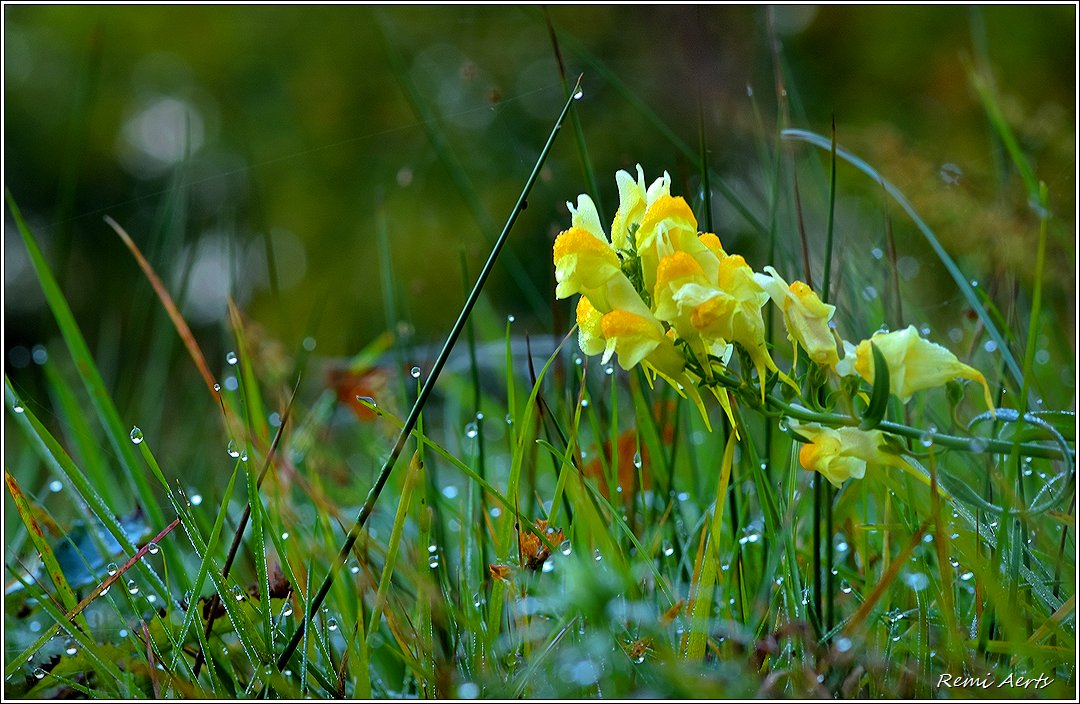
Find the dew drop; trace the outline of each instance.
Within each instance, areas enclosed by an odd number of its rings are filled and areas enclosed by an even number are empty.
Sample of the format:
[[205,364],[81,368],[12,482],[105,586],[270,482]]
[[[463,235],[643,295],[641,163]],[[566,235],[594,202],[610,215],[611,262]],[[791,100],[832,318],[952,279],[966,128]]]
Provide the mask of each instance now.
[[429,556],[428,561],[429,568],[434,569],[439,567],[440,563],[438,554],[433,554]]
[[505,423],[508,425],[513,425],[514,420],[512,415],[513,414],[507,413],[505,417]]
[[201,504],[203,499],[201,495],[197,493],[191,495],[189,500],[192,505],[197,506]]
[[247,462],[249,458],[246,450],[245,450],[240,453],[240,457],[241,461],[246,462]]
[[609,364],[604,366],[603,370],[605,375],[612,375],[614,372],[614,366],[611,364]]
[[410,371],[410,374],[412,378],[416,379],[420,378],[421,374],[421,369],[417,366],[413,366]]
[[957,164],[949,162],[942,165],[939,171],[939,176],[944,183],[949,186],[954,186],[960,183],[962,175],[962,170]]
[[289,539],[290,535],[290,533],[286,531],[283,531],[281,535],[281,540],[285,540]]
[[133,579],[127,582],[127,589],[130,595],[135,595],[139,593],[139,587]]
[[937,431],[936,426],[932,425],[920,435],[920,443],[923,447],[930,448],[934,443],[934,437]]
[[66,643],[65,648],[65,652],[68,656],[72,656],[76,655],[78,651],[78,647],[77,642],[73,639],[69,639]]
[[227,446],[226,451],[229,457],[234,458],[238,458],[240,455],[240,451],[236,448],[236,444],[233,440],[229,440]]
[[220,384],[216,382],[213,386],[214,391],[216,392],[220,392],[221,388]]
[[230,590],[232,594],[235,601],[243,601],[245,596],[242,588],[238,585],[233,585]]
[[926,574],[919,572],[915,573],[909,573],[904,576],[904,580],[905,584],[914,591],[921,591],[929,586],[929,579]]
[[157,555],[160,551],[160,547],[154,542],[150,542],[147,549],[148,553],[152,555]]
[[358,563],[354,560],[350,566],[349,570],[351,574],[358,574],[361,568]]
[[573,97],[575,101],[576,100],[580,100],[583,96],[583,91],[579,90],[579,91],[575,93]]
[[594,560],[596,561],[600,561],[602,560],[602,556],[601,551],[597,548],[595,549],[594,550]]
[[582,408],[587,408],[589,405],[589,400],[586,398],[582,398],[580,404]]
[[469,422],[465,427],[465,436],[471,439],[477,437],[478,433],[478,425],[474,422]]
[[39,667],[34,669],[33,674],[34,677],[39,680],[43,679],[46,675],[46,671]]
[[54,493],[60,493],[63,489],[63,483],[58,480],[54,480],[49,483],[49,490]]
[[327,629],[332,632],[337,631],[338,629],[338,620],[334,617],[329,617],[327,621]]
[[366,404],[372,407],[376,407],[377,406],[376,402],[374,398],[370,396],[356,396],[356,399],[363,404]]
[[960,575],[960,579],[963,581],[968,581],[972,579],[974,575],[972,571],[967,571]]
[[281,613],[281,617],[290,617],[293,613],[293,608],[291,602],[286,602],[283,606]]
[[107,572],[110,577],[116,574],[118,570],[118,566],[114,563],[109,563],[107,567]]
[[506,319],[508,324],[512,324],[516,321],[516,317],[512,314],[509,314]]
[[543,564],[542,571],[544,573],[549,573],[554,571],[555,567],[554,562],[550,560],[546,560]]
[[673,545],[669,542],[665,542],[662,548],[662,552],[664,556],[669,557],[674,554],[674,549]]
[[24,408],[19,401],[15,401],[12,407],[13,413],[20,414],[24,413]]
[[133,426],[132,430],[130,432],[129,436],[132,443],[137,445],[143,442],[144,438],[143,433],[137,426]]
[[634,467],[640,469],[642,466],[642,458],[640,452],[635,452],[633,459],[633,463]]
[[230,365],[236,365],[238,361],[238,357],[234,351],[229,351],[226,356],[226,362]]
[[840,589],[842,593],[846,594],[850,594],[852,591],[852,587],[849,582],[845,580],[841,580],[840,585]]

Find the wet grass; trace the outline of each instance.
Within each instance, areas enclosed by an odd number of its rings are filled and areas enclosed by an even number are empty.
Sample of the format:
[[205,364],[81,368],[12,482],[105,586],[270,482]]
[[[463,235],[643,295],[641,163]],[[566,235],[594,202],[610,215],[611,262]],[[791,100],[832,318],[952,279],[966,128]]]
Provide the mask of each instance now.
[[[10,196],[7,203],[60,334],[43,365],[48,397],[25,398],[5,379],[7,491],[25,530],[6,537],[5,694],[11,697],[592,697],[715,698],[763,696],[900,698],[941,696],[1068,697],[1075,689],[1074,421],[1071,396],[1053,388],[1060,368],[1076,369],[1068,341],[1046,334],[1054,319],[1041,298],[1048,231],[1073,226],[1051,214],[1048,199],[986,83],[974,79],[989,120],[1034,206],[1026,216],[1038,240],[1036,278],[1003,315],[886,174],[829,137],[798,129],[758,129],[766,212],[755,212],[708,163],[708,122],[702,117],[699,150],[689,147],[599,61],[551,26],[556,51],[574,51],[696,169],[704,193],[689,198],[704,225],[719,202],[769,242],[770,262],[787,275],[821,281],[841,310],[845,337],[859,339],[877,329],[888,290],[900,315],[898,257],[907,254],[892,227],[924,239],[953,282],[956,340],[933,339],[967,351],[997,391],[998,415],[986,415],[977,394],[959,387],[922,393],[905,405],[864,388],[881,428],[893,433],[926,471],[919,475],[877,465],[836,491],[798,464],[798,447],[777,412],[798,402],[773,383],[764,406],[752,392],[736,396],[737,441],[720,408],[711,408],[709,424],[670,388],[580,354],[570,329],[527,329],[482,295],[487,268],[462,295],[463,312],[438,356],[413,345],[397,324],[410,304],[392,280],[392,238],[379,235],[388,334],[322,379],[307,340],[290,353],[288,382],[270,381],[272,360],[236,307],[229,310],[230,355],[209,362],[152,267],[117,225],[171,319],[152,355],[182,341],[206,392],[183,398],[191,418],[214,419],[201,433],[200,452],[218,479],[195,487],[158,447],[159,439],[122,413],[36,240]],[[400,79],[433,147],[491,243],[497,235],[438,127],[401,70]],[[833,217],[838,194],[862,189],[880,210],[860,225],[873,235],[841,241]],[[805,412],[858,423],[870,410],[840,405]],[[581,122],[576,146],[587,174],[610,171],[587,156],[588,123]],[[506,239],[547,153],[542,150],[517,206],[507,202]],[[780,320],[772,324],[773,355],[793,365]],[[814,381],[805,359],[789,371],[802,382]],[[513,258],[548,257],[521,244]],[[602,181],[598,187],[609,204],[615,191]],[[806,223],[827,222],[819,238]]]

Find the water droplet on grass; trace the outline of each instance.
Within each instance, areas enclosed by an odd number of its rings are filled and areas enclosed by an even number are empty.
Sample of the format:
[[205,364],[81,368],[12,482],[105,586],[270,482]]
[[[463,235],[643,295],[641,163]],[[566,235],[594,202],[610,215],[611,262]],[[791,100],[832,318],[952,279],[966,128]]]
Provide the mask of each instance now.
[[150,555],[157,555],[160,551],[160,547],[154,542],[150,542],[148,546],[147,550]]
[[372,407],[377,407],[376,401],[373,397],[369,396],[356,396],[356,399],[360,402],[368,405]]
[[579,90],[579,91],[575,93],[573,97],[575,101],[576,100],[580,100],[583,96],[583,91]]
[[78,650],[78,646],[77,642],[73,639],[69,639],[65,645],[65,654],[69,656],[73,656],[77,654]]
[[220,392],[221,388],[220,384],[216,382],[213,386],[214,391],[216,392]]
[[49,483],[49,490],[54,493],[60,493],[63,489],[63,483],[58,480],[54,480]]
[[478,428],[476,422],[469,422],[465,427],[465,436],[470,439],[476,438],[478,434]]
[[133,426],[129,436],[132,443],[137,445],[143,442],[144,438],[143,433],[138,426]]
[[634,467],[640,469],[642,466],[642,458],[640,452],[635,452],[633,459],[633,463]]
[[135,595],[139,593],[139,588],[137,584],[136,584],[134,580],[129,580],[127,583],[127,589],[130,595]]
[[564,540],[560,545],[560,552],[565,556],[571,555],[572,550],[572,546],[570,540]]
[[413,366],[410,371],[410,375],[415,379],[420,378],[421,374],[421,369],[417,366]]
[[963,174],[962,170],[957,164],[949,162],[944,164],[940,167],[939,174],[942,181],[948,186],[955,186],[959,183]]
[[242,589],[239,585],[233,585],[231,588],[231,592],[233,597],[235,601],[243,601],[245,597],[244,593]]
[[109,563],[107,567],[107,572],[109,576],[115,575],[118,570],[118,566],[114,563]]
[[234,458],[238,458],[240,455],[240,451],[236,447],[234,440],[230,440],[227,445],[226,451],[229,457]]
[[19,401],[15,401],[12,407],[13,413],[20,414],[24,413],[24,408]]
[[507,323],[511,324],[515,322],[516,321],[516,317],[512,314],[511,314],[507,316]]
[[429,556],[428,562],[429,568],[434,569],[439,567],[440,563],[439,557],[436,553]]
[[334,617],[330,617],[327,621],[327,627],[329,631],[333,632],[338,630],[338,620]]
[[226,356],[226,362],[230,365],[236,365],[238,361],[238,357],[234,351],[229,351]]
[[664,556],[669,557],[674,554],[674,549],[673,545],[669,542],[665,542],[662,548],[662,552]]

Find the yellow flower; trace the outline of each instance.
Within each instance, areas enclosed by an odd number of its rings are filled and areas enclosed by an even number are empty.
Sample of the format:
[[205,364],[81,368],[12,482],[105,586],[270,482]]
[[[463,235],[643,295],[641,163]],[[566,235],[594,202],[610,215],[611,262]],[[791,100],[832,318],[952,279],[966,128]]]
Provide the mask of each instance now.
[[[628,370],[640,363],[647,373],[646,377],[651,386],[653,377],[660,376],[682,396],[688,397],[695,403],[707,427],[711,428],[707,412],[695,382],[697,378],[686,371],[685,359],[673,342],[672,335],[665,333],[663,327],[650,313],[643,316],[624,310],[614,310],[601,318],[602,334],[606,341],[602,362],[606,364],[613,354],[618,354],[618,363],[623,369]],[[734,424],[730,407],[726,400],[721,402]]]
[[864,431],[854,427],[830,428],[814,423],[805,424],[789,419],[789,428],[810,441],[800,449],[799,457],[801,466],[805,469],[819,472],[835,487],[839,488],[846,479],[863,477],[868,463],[888,465],[911,471],[910,467],[900,456],[883,450],[885,445],[884,434],[879,430]]
[[614,353],[618,352],[618,362],[623,369],[628,370],[646,359],[650,365],[667,376],[674,377],[681,374],[685,365],[684,358],[675,347],[673,342],[665,333],[663,327],[651,314],[646,317],[624,310],[613,310],[601,318],[601,328],[606,345],[602,362],[606,364]]
[[685,252],[678,251],[661,259],[657,269],[654,297],[655,315],[660,319],[671,325],[680,338],[688,342],[695,351],[715,355],[726,362],[731,353],[731,347],[723,338],[713,336],[704,339],[700,333],[711,321],[710,312],[712,308],[710,301],[723,295],[722,291],[712,284],[697,259]]
[[985,402],[990,410],[994,410],[989,386],[984,376],[977,370],[961,362],[947,349],[921,337],[913,325],[903,330],[886,333],[876,333],[868,340],[862,341],[855,349],[854,370],[871,385],[874,379],[874,362],[870,345],[871,340],[882,354],[889,368],[890,391],[905,402],[917,391],[940,386],[958,377],[975,381],[983,386]]
[[[715,277],[716,257],[698,237],[697,222],[689,206],[683,198],[662,195],[649,205],[636,236],[636,251],[641,260],[645,290],[652,294],[654,287],[657,268],[661,259],[677,252],[685,252],[696,258],[706,255],[704,270]],[[714,263],[708,265],[708,259],[712,259]]]
[[615,248],[622,250],[628,249],[627,237],[633,227],[639,226],[648,207],[659,197],[670,193],[670,177],[667,172],[646,188],[642,166],[637,164],[637,181],[627,172],[620,169],[616,174],[616,181],[619,189],[620,205],[612,224],[612,243]]
[[556,297],[560,299],[568,297],[574,294],[599,289],[605,285],[609,279],[621,273],[620,262],[615,252],[605,240],[580,227],[571,227],[556,238],[553,249],[553,258],[556,270]]
[[788,339],[793,342],[796,352],[799,345],[806,351],[811,360],[820,365],[834,368],[839,360],[835,339],[828,325],[835,311],[835,306],[824,303],[808,285],[798,280],[789,286],[773,267],[767,265],[764,270],[769,275],[755,274],[755,279],[764,289],[772,300],[783,312]]

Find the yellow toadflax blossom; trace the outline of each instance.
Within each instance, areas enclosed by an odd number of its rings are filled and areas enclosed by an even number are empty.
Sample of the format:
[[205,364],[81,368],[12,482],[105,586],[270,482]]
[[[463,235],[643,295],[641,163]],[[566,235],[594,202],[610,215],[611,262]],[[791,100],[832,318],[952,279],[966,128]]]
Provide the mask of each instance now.
[[886,333],[876,333],[868,340],[864,340],[855,347],[854,370],[871,385],[874,379],[874,365],[870,342],[872,341],[882,354],[889,368],[890,391],[905,402],[917,391],[940,386],[956,378],[963,378],[978,382],[983,386],[985,403],[990,410],[994,410],[989,386],[984,376],[977,370],[959,361],[948,349],[922,338],[914,326],[910,326],[903,330]]
[[800,464],[805,469],[819,472],[835,487],[839,488],[848,478],[863,478],[868,463],[888,465],[911,471],[911,467],[898,455],[884,451],[884,433],[879,430],[864,431],[854,427],[830,428],[814,423],[804,424],[791,419],[790,428],[807,439],[809,443],[802,446],[799,455]]
[[796,281],[789,286],[773,267],[767,265],[764,269],[767,274],[754,274],[755,279],[765,290],[776,305],[782,310],[788,338],[794,344],[796,356],[799,345],[805,350],[814,363],[834,369],[839,360],[836,341],[828,325],[835,311],[835,306],[823,303],[816,293],[804,282]]

